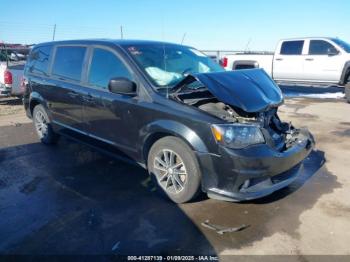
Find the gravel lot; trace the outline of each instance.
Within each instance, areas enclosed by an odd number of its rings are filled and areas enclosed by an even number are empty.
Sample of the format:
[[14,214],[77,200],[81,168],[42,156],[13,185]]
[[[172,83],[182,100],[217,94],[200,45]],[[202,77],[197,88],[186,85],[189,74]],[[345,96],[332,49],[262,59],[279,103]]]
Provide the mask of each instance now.
[[[54,147],[48,147],[38,143],[32,124],[25,116],[21,105],[17,102],[0,100],[0,253],[13,254],[210,254],[223,256],[233,254],[263,254],[304,255],[327,254],[350,255],[349,243],[350,239],[350,176],[350,105],[343,99],[288,98],[280,110],[281,119],[292,121],[295,126],[307,126],[314,135],[317,143],[315,150],[305,162],[304,172],[292,185],[263,199],[244,203],[230,203],[207,199],[204,195],[198,202],[176,206],[160,196],[144,170],[136,166],[128,165],[100,154],[85,146],[63,139]],[[233,227],[245,224],[250,226],[239,232],[220,235],[200,224],[207,220],[214,224]]]

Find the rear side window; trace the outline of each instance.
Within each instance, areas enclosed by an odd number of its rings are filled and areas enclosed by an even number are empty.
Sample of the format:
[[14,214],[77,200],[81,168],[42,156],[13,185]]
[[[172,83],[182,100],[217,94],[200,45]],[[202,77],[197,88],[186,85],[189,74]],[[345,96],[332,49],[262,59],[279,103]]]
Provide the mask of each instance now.
[[337,51],[335,47],[331,44],[326,41],[320,40],[312,40],[310,41],[309,54],[312,55],[327,55],[330,53],[336,53]]
[[44,75],[48,75],[49,60],[52,49],[52,46],[39,46],[41,47],[34,48],[30,54],[30,56],[27,64],[27,68],[30,73]]
[[131,80],[132,78],[130,73],[126,67],[120,59],[116,55],[109,51],[104,49],[99,48],[95,48],[93,53],[88,80],[89,84],[103,89],[107,89],[108,85],[110,79],[116,77],[123,77],[127,78]]
[[53,66],[52,74],[61,77],[71,80],[79,81],[81,78],[83,63],[86,51],[86,47],[74,46],[65,46],[63,47],[57,47],[55,58]]
[[280,54],[283,55],[301,55],[302,53],[304,42],[305,41],[286,41],[282,43],[281,51]]

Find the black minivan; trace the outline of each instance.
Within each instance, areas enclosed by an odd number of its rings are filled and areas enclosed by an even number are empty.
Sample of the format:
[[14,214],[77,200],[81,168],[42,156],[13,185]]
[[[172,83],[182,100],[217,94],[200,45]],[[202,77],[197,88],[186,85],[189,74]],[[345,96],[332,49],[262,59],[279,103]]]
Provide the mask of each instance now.
[[155,178],[159,186],[174,202],[183,203],[192,200],[201,191],[207,193],[209,197],[230,201],[241,201],[263,197],[290,184],[300,173],[305,159],[313,148],[314,142],[310,133],[305,129],[296,129],[291,124],[282,122],[277,114],[278,108],[283,102],[283,96],[279,88],[264,71],[259,69],[235,71],[226,71],[211,59],[192,47],[162,42],[127,40],[74,40],[44,43],[35,46],[31,52],[25,68],[26,93],[24,97],[24,105],[28,116],[33,119],[36,132],[44,144],[55,143],[60,134],[71,137],[110,153],[118,152],[118,157],[138,163],[148,169],[151,176]]

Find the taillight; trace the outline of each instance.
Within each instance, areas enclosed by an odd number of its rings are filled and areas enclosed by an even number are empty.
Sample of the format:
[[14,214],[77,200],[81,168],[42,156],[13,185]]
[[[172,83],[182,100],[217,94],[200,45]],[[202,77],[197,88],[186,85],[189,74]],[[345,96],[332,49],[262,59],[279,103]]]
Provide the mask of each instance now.
[[222,67],[227,67],[228,65],[228,58],[226,57],[225,56],[222,60],[222,64],[221,62]]
[[4,83],[10,85],[13,83],[12,73],[11,72],[6,70],[4,73]]

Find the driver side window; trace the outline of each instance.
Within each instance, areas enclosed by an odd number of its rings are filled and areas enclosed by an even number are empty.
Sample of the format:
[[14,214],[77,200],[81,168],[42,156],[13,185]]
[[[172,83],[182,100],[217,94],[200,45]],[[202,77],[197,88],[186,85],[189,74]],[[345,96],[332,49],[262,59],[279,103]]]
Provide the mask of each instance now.
[[116,55],[109,51],[105,49],[99,48],[94,48],[93,54],[89,72],[88,79],[88,83],[93,86],[99,88],[104,89],[108,89],[108,84],[110,79],[116,77],[122,77],[127,78],[131,80],[133,79],[130,72],[124,64]]

